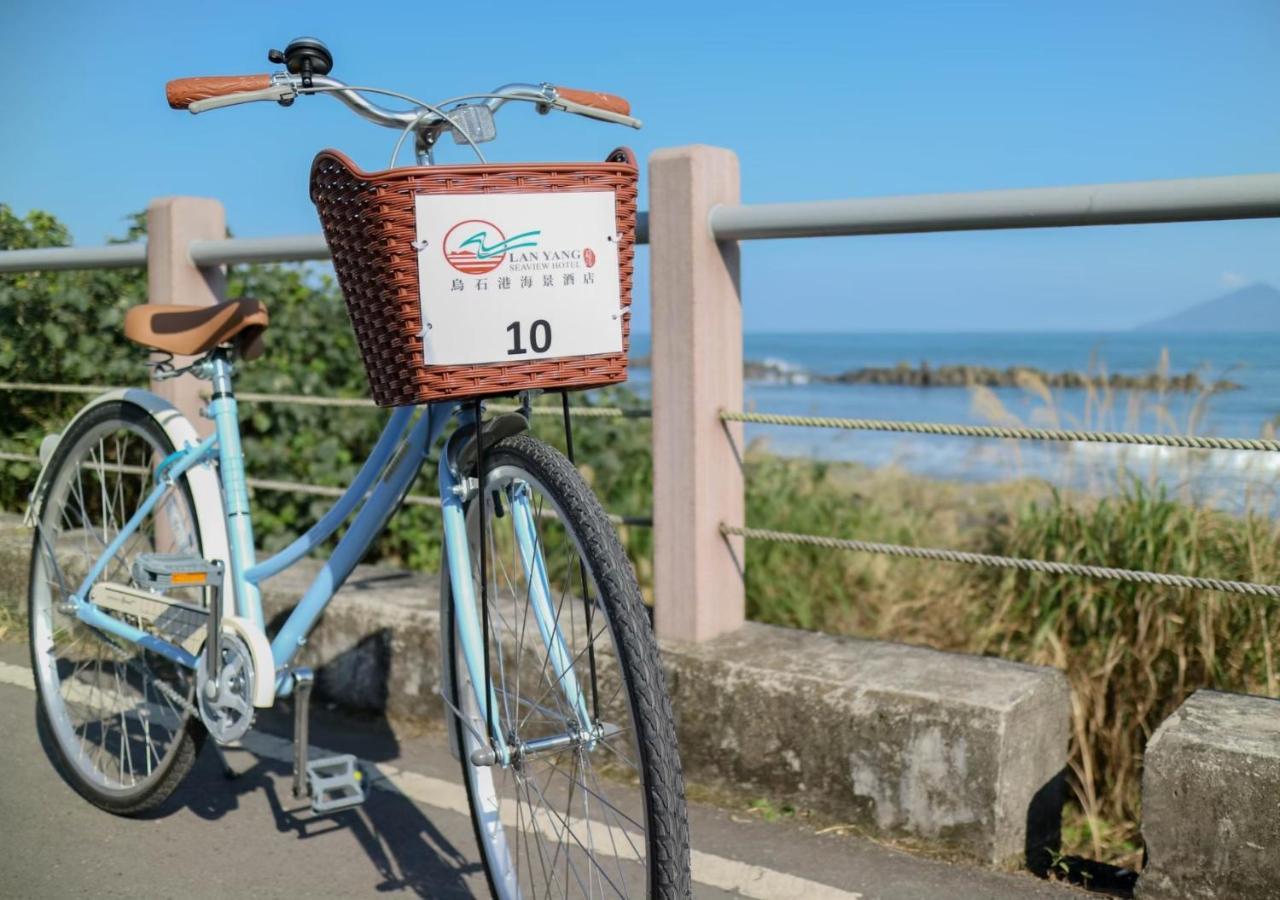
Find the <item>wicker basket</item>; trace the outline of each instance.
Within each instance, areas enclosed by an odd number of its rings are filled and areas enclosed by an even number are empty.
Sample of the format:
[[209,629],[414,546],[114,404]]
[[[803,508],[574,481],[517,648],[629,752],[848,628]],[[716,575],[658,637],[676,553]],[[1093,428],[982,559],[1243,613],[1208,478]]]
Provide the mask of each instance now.
[[[362,355],[374,401],[382,407],[510,394],[531,388],[560,389],[596,387],[625,381],[626,375],[636,218],[637,166],[631,151],[619,148],[602,163],[558,163],[408,167],[370,173],[359,170],[345,155],[333,150],[322,151],[313,162],[310,187]],[[615,194],[621,303],[622,353],[480,365],[432,365],[424,357],[416,236],[415,195],[422,193],[517,193],[614,190]]]

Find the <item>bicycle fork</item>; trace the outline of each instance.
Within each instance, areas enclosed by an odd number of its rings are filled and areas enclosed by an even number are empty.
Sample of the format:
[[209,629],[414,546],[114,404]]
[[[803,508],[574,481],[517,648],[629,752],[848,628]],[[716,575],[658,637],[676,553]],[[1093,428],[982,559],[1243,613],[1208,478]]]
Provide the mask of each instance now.
[[[527,485],[518,484],[506,493],[509,513],[524,572],[530,605],[548,662],[574,720],[566,722],[565,733],[521,742],[516,734],[502,734],[497,693],[491,681],[486,678],[487,637],[483,632],[472,574],[471,550],[466,521],[465,502],[473,490],[479,491],[478,481],[460,479],[450,465],[447,442],[441,456],[439,481],[452,601],[452,619],[477,708],[487,720],[489,735],[473,734],[484,745],[470,756],[473,764],[510,766],[516,758],[553,752],[578,743],[590,748],[605,734],[593,721],[557,619]],[[467,728],[472,727],[460,709],[451,710]],[[448,647],[448,635],[442,635],[442,646]],[[442,665],[451,664],[442,654]]]

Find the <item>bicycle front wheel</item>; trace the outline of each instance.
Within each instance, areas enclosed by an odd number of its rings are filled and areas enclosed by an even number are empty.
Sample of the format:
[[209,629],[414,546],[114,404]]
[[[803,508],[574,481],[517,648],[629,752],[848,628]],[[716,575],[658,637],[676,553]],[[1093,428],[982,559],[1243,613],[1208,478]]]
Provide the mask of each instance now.
[[[575,468],[559,452],[526,434],[501,440],[486,452],[482,497],[485,503],[491,700],[474,687],[454,614],[450,636],[454,715],[451,722],[458,745],[477,838],[492,892],[500,899],[553,897],[687,897],[690,890],[688,833],[683,783],[670,704],[654,638],[631,566],[605,513]],[[479,505],[473,496],[467,511],[472,581],[477,604],[481,595]],[[476,762],[493,745],[506,745],[509,762],[484,765]],[[454,603],[447,566],[443,580],[443,603]],[[484,706],[494,706],[489,726]]]

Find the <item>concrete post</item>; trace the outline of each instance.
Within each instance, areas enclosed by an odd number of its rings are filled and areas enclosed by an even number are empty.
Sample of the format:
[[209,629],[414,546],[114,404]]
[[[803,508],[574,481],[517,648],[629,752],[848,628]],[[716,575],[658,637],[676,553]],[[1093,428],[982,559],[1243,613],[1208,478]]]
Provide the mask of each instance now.
[[726,149],[697,145],[656,151],[649,160],[652,328],[655,628],[661,639],[702,641],[742,626],[745,609],[741,539],[721,536],[720,524],[743,524],[742,424],[720,422],[720,409],[742,409],[742,323],[739,287],[739,251],[736,243],[716,243],[709,230],[708,215],[714,205],[739,203],[739,168],[736,154]]
[[[191,261],[188,250],[191,241],[201,239],[221,239],[226,237],[225,212],[220,202],[214,199],[194,197],[165,197],[152,200],[147,209],[148,242],[147,246],[149,302],[155,304],[210,305],[225,300],[226,278],[224,267],[197,268]],[[199,415],[203,403],[199,395],[200,381],[189,376],[151,384],[152,390],[169,401],[188,418],[203,437],[213,432],[213,423]],[[174,364],[182,367],[191,361],[190,357],[175,357]]]

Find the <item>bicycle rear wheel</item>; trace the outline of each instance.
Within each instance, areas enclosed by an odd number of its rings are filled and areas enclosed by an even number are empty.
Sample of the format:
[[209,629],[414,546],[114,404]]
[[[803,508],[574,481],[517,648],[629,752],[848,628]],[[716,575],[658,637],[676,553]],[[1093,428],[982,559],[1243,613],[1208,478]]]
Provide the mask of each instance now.
[[[557,451],[525,434],[502,440],[487,451],[484,490],[488,551],[489,653],[499,740],[511,749],[510,765],[476,765],[471,756],[490,747],[486,716],[470,678],[455,622],[450,628],[452,702],[463,718],[451,717],[477,837],[492,893],[503,900],[539,897],[687,897],[690,889],[688,834],[683,784],[672,715],[656,645],[632,570],[608,518],[575,468]],[[477,604],[480,597],[479,508],[473,497],[467,510],[472,576]],[[541,592],[566,652],[559,666],[535,614]],[[586,710],[594,739],[578,730],[578,710]],[[448,610],[453,598],[446,565],[442,596]],[[529,554],[530,544],[540,551],[543,576]]]
[[[76,790],[97,806],[117,814],[136,815],[154,807],[167,798],[190,769],[206,734],[192,710],[194,674],[136,645],[115,640],[79,621],[66,601],[153,488],[155,466],[175,449],[149,413],[130,401],[103,403],[76,420],[62,437],[49,465],[32,550],[29,593],[30,650],[38,697],[38,723],[50,735],[54,760]],[[203,555],[192,493],[184,475],[173,483],[141,525],[108,564],[100,579],[131,584],[130,566],[139,553],[158,552]],[[202,605],[200,595],[183,598]]]

